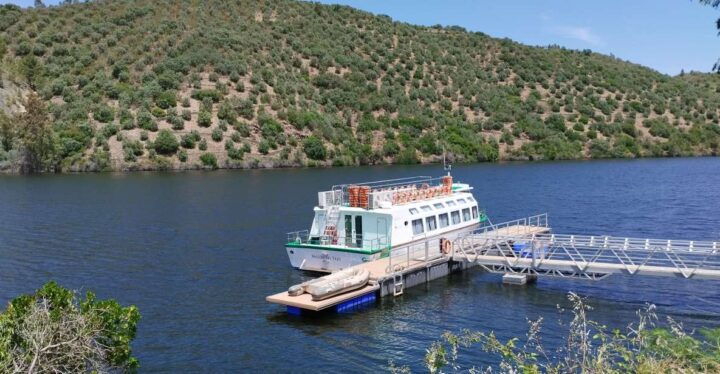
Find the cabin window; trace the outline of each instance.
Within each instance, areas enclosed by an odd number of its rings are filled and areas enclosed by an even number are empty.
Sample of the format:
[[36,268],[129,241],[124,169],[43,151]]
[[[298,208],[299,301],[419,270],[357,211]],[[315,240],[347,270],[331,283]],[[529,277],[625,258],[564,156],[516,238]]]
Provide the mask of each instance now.
[[467,196],[468,201],[473,202],[475,201],[473,197],[469,196],[468,198]]
[[410,211],[409,212],[413,215],[417,214],[419,212],[416,208],[412,208],[408,210]]
[[429,216],[431,217],[427,217],[426,220],[427,231],[432,231],[437,229],[437,224],[436,217],[434,216]]
[[421,219],[417,219],[412,221],[412,227],[414,236],[415,235],[419,235],[423,233],[424,231],[423,220]]
[[363,245],[363,233],[362,220],[362,216],[355,216],[355,234],[356,243],[357,247],[361,248]]
[[456,206],[456,203],[453,201],[447,201],[446,204],[451,207]]
[[445,206],[441,203],[435,203],[433,206],[437,209],[443,209],[444,207]]
[[447,212],[439,215],[440,227],[440,228],[444,228],[448,226],[449,226],[449,220]]
[[469,208],[466,208],[462,210],[463,217],[463,221],[468,221],[471,219],[471,215],[470,210]]
[[461,222],[460,217],[460,212],[458,211],[452,211],[451,214],[452,224],[457,224]]
[[477,206],[473,206],[472,209],[472,217],[475,219],[479,218],[478,217],[478,208]]
[[352,216],[350,215],[345,215],[344,218],[345,235],[346,243],[349,246],[352,242]]
[[424,212],[428,212],[432,210],[432,208],[430,206],[426,205],[425,206],[421,206],[421,210]]
[[464,199],[458,199],[457,201],[459,202],[457,203],[464,204],[466,203],[466,200]]

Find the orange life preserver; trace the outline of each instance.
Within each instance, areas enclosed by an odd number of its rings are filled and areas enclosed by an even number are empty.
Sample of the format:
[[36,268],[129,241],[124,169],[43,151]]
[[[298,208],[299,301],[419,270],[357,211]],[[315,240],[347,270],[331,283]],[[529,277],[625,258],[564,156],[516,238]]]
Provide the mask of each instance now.
[[442,252],[446,255],[450,254],[450,253],[452,250],[452,244],[450,240],[446,239],[444,239],[444,241],[442,244]]

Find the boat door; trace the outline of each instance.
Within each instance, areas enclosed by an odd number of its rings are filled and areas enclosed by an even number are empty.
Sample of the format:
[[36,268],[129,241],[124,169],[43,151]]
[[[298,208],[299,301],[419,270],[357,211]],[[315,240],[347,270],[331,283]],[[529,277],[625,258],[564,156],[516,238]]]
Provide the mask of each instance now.
[[346,246],[354,246],[358,248],[362,248],[363,244],[363,227],[362,223],[363,219],[361,215],[345,215],[344,224],[345,222],[345,240]]
[[350,247],[353,242],[353,232],[352,215],[345,215],[344,221],[345,221],[344,229],[345,233],[345,245]]
[[388,229],[387,218],[383,217],[378,217],[377,222],[377,234],[378,242],[379,246],[384,246],[388,245]]
[[360,214],[355,217],[354,235],[356,242],[356,246],[359,248],[363,248],[363,226],[362,224],[363,218]]

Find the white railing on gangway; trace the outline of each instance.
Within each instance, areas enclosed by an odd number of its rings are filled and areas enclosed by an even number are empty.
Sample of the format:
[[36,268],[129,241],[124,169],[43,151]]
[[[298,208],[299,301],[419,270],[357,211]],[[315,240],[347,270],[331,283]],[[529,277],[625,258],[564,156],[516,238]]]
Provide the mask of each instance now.
[[[387,258],[388,264],[386,268],[386,274],[395,273],[412,265],[434,261],[444,256],[441,246],[441,241],[446,240],[439,237],[427,238],[416,243],[392,249]],[[496,224],[492,224],[489,220],[487,225],[483,226],[476,230],[458,236],[452,241],[452,252],[456,248],[462,248],[462,246],[458,246],[458,242],[474,243],[471,245],[476,245],[489,237],[491,237],[500,230],[511,228],[513,233],[528,235],[539,231],[532,229],[543,228],[548,229],[548,215],[546,213],[532,216]],[[448,256],[453,257],[453,252],[448,254]]]
[[388,264],[384,271],[388,274],[396,273],[405,269],[412,265],[420,263],[427,263],[440,258],[443,256],[440,245],[441,238],[429,238],[414,244],[411,244],[392,249],[387,258]]
[[666,240],[583,235],[567,235],[543,233],[532,235],[490,235],[483,238],[457,242],[460,247],[453,255],[459,259],[475,262],[492,272],[517,273],[599,279],[613,273],[636,275],[677,276],[688,278],[720,279],[720,243],[710,241]]

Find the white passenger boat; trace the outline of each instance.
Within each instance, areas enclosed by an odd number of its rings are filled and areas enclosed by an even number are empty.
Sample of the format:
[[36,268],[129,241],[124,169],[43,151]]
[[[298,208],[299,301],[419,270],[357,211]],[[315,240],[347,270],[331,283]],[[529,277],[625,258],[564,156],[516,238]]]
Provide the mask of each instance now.
[[292,266],[299,269],[323,272],[332,272],[390,255],[391,251],[418,243],[428,243],[427,239],[438,239],[438,248],[430,248],[431,253],[439,253],[452,240],[460,234],[477,229],[486,218],[472,194],[472,186],[462,183],[455,183],[449,174],[440,178],[414,177],[383,181],[338,185],[318,194],[318,204],[314,209],[315,215],[311,229],[289,233],[286,248]]

